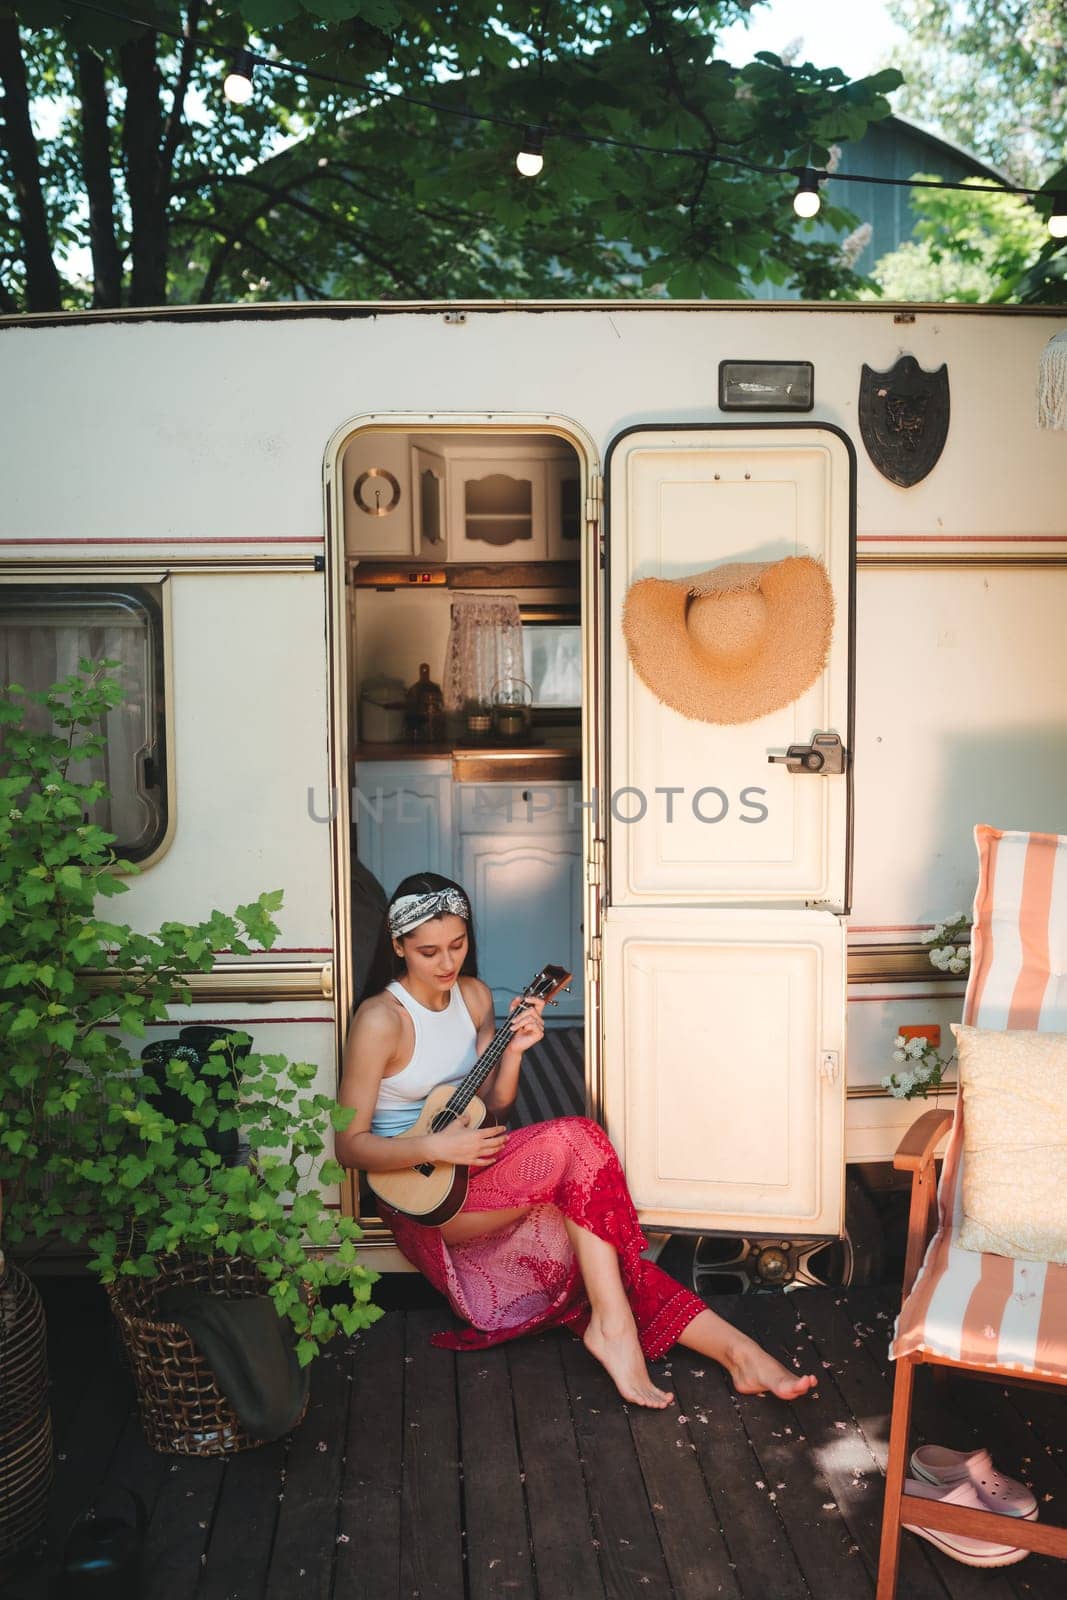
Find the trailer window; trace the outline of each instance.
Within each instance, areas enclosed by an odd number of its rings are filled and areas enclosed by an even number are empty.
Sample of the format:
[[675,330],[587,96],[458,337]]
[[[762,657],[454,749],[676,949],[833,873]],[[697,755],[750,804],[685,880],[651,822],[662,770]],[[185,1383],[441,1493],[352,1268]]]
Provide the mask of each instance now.
[[[167,826],[167,786],[161,593],[158,586],[0,585],[0,683],[17,683],[35,693],[76,672],[80,658],[120,660],[119,678],[125,691],[124,700],[107,714],[103,730],[108,744],[101,756],[72,765],[69,775],[78,782],[104,781],[111,795],[94,805],[88,818],[116,835],[115,853],[134,861],[148,857],[163,839]],[[46,712],[35,707],[43,732]]]
[[580,615],[577,605],[524,605],[520,607],[525,675],[531,686],[534,709],[556,709],[580,707],[582,696],[582,660]]

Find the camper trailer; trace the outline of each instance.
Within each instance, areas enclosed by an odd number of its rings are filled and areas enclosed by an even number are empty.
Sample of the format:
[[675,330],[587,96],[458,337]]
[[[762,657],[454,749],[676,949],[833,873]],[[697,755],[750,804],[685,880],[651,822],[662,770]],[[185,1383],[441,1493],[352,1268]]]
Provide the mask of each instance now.
[[[974,823],[1063,832],[1067,771],[1067,443],[1034,423],[1039,357],[1063,316],[1055,311],[934,306],[577,302],[235,306],[1,318],[0,637],[4,677],[41,687],[88,655],[121,658],[131,692],[108,726],[109,824],[140,869],[119,909],[145,930],[282,888],[281,937],[271,951],[226,956],[196,982],[185,1020],[243,1027],[262,1048],[318,1064],[317,1088],[331,1093],[387,895],[407,872],[428,868],[463,881],[473,898],[481,961],[500,1013],[546,962],[571,970],[528,1115],[586,1106],[616,1141],[645,1227],[688,1241],[697,1272],[776,1284],[860,1271],[863,1196],[919,1107],[882,1089],[900,1027],[942,1028],[958,1017],[963,977],[933,969],[922,935],[972,901]],[[769,649],[751,615],[755,656],[791,693],[753,692],[740,656],[708,670],[745,693],[710,696],[687,629],[688,579],[740,564],[773,567],[798,556],[818,565],[832,627],[809,672],[789,676],[819,624],[808,603],[780,605]],[[464,621],[511,630],[509,670],[491,683],[464,679],[475,648],[457,639]],[[371,1265],[403,1265],[355,1176],[334,1203],[362,1217]],[[643,580],[676,604],[644,615],[639,640],[623,617]]]

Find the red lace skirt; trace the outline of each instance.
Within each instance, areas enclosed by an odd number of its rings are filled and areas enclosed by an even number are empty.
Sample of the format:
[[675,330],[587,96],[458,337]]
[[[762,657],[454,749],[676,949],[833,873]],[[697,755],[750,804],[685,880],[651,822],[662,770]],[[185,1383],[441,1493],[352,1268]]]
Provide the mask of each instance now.
[[451,1349],[479,1349],[559,1324],[581,1334],[588,1323],[590,1310],[565,1224],[566,1218],[611,1244],[618,1253],[622,1277],[646,1359],[656,1360],[670,1348],[705,1303],[641,1254],[647,1246],[615,1151],[599,1124],[580,1116],[531,1125],[510,1134],[496,1163],[471,1174],[464,1214],[527,1207],[526,1215],[503,1230],[458,1244],[446,1245],[438,1228],[422,1225],[381,1206],[402,1252],[450,1302],[456,1314],[471,1326],[463,1331],[434,1334],[433,1343]]

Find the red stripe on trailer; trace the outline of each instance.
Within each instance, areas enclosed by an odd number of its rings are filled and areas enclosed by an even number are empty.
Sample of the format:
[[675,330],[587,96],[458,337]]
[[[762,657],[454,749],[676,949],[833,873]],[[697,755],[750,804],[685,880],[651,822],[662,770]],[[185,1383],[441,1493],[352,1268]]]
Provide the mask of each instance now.
[[213,1025],[229,1027],[261,1025],[267,1023],[272,1026],[277,1024],[322,1023],[334,1024],[335,1018],[331,1016],[291,1017],[275,1018],[261,1015],[254,1018],[247,1019],[235,1018],[196,1018],[195,1023],[187,1019],[174,1019],[162,1021],[146,1020],[146,1026],[175,1027]]
[[52,546],[100,545],[115,546],[121,545],[246,544],[257,545],[279,543],[286,544],[325,543],[323,536],[203,536],[137,537],[66,537],[10,538],[0,539],[0,545]]

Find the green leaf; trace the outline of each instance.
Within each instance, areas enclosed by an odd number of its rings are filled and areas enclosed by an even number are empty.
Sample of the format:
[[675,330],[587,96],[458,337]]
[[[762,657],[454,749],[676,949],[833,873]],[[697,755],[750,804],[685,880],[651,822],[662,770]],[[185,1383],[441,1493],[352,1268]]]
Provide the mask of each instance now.
[[27,1033],[37,1026],[41,1019],[38,1013],[30,1007],[23,1007],[17,1013],[8,1030],[9,1034],[13,1037]]

